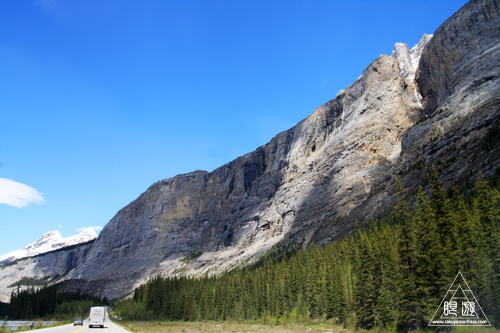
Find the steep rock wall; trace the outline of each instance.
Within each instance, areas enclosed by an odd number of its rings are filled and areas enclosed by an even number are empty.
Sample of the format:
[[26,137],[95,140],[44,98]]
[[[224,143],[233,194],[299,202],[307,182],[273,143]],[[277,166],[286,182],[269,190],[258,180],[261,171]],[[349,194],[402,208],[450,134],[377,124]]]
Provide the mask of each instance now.
[[[400,176],[410,198],[421,184],[425,187],[430,167],[433,166],[438,170],[447,190],[455,185],[464,187],[481,172],[486,178],[495,172],[500,165],[500,139],[497,134],[500,130],[500,36],[500,6],[497,0],[475,0],[468,3],[438,28],[431,39],[422,51],[415,80],[416,86],[422,97],[423,111],[424,115],[421,120],[404,133],[402,140],[402,150],[392,174]],[[386,207],[390,207],[394,202],[394,181],[390,180],[376,185],[370,198],[350,212],[348,220],[362,220],[370,216],[375,216]],[[328,238],[328,233],[322,232],[316,239],[321,242]]]
[[[95,292],[112,298],[129,292],[131,288],[156,274],[193,274],[216,273],[258,257],[280,241],[307,243],[320,224],[346,214],[369,196],[373,186],[387,177],[386,171],[396,162],[401,146],[401,135],[421,117],[413,85],[402,75],[397,60],[388,56],[381,56],[370,65],[356,82],[333,100],[317,108],[312,115],[293,128],[276,136],[271,142],[209,173],[201,171],[179,176],[156,183],[136,200],[122,210],[107,224],[85,261],[66,277],[75,287],[82,280]],[[342,233],[347,227],[339,225],[335,233]],[[105,280],[113,283],[92,283]]]
[[[500,0],[482,0],[480,1],[470,1],[437,29],[433,38],[427,45],[419,64],[419,71],[416,77],[417,84],[424,101],[425,110],[428,114],[444,104],[455,103],[464,104],[461,100],[456,98],[458,94],[467,98],[473,97],[470,91],[464,90],[464,85],[481,85],[486,83],[497,76],[498,63],[486,59],[498,60],[500,33],[499,14]],[[481,78],[477,76],[490,71],[494,71],[496,75],[489,75]],[[486,80],[484,82],[477,79]],[[475,104],[472,100],[470,104]]]
[[[354,229],[354,220],[363,221],[384,211],[394,203],[393,179],[398,173],[411,192],[424,179],[429,165],[437,165],[449,187],[481,169],[486,175],[499,166],[498,143],[487,146],[481,141],[498,126],[499,115],[498,70],[498,1],[479,1],[470,2],[437,30],[427,46],[417,48],[422,55],[416,74],[415,86],[411,79],[411,55],[404,65],[393,57],[381,56],[364,71],[362,77],[331,101],[317,108],[313,114],[288,131],[279,134],[267,144],[211,172],[198,171],[156,183],[137,199],[118,213],[106,226],[83,262],[66,276],[65,288],[84,287],[92,292],[111,298],[126,294],[153,274],[214,274],[257,258],[278,243],[305,244],[311,241],[326,242],[343,236]],[[416,87],[422,95],[424,110],[420,107]]]

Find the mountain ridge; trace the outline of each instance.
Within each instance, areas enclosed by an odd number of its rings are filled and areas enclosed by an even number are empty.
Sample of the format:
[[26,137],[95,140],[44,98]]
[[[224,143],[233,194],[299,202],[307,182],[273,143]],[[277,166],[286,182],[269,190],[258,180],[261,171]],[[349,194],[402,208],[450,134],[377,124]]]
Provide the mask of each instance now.
[[[395,159],[399,144],[398,135],[421,117],[414,89],[400,73],[399,64],[391,56],[381,56],[366,69],[362,77],[331,101],[319,107],[308,117],[289,130],[278,134],[267,144],[209,173],[201,171],[181,175],[155,183],[135,201],[120,211],[106,226],[85,263],[71,272],[65,279],[80,287],[75,281],[82,280],[86,288],[95,289],[100,276],[120,276],[124,286],[143,282],[152,274],[192,274],[217,273],[258,257],[287,237],[292,241],[309,242],[316,228],[307,221],[316,215],[322,222],[349,211],[351,203],[342,199],[343,193],[353,189],[343,184],[355,182],[357,191],[362,191],[356,200],[360,201],[369,194],[370,170],[376,167],[378,154],[370,155],[370,147],[382,154],[387,161]],[[333,167],[320,161],[324,156],[344,154],[344,133],[352,133],[349,150],[358,150],[360,156],[353,157],[366,165],[366,169],[353,176],[338,179],[340,183],[336,188],[339,205],[338,211],[324,211],[326,194],[332,190],[317,174],[309,171],[317,166],[328,169],[323,174],[348,174],[349,165],[343,160]],[[384,119],[392,120],[391,128],[377,129],[359,128],[357,117],[373,119],[381,116],[373,111],[379,110],[382,103],[392,106],[397,112],[386,113]],[[359,148],[355,138],[362,134],[383,139]],[[101,292],[113,299],[113,293],[123,293],[115,282],[113,291],[98,286]],[[118,266],[122,258],[127,258],[127,264]],[[137,272],[144,272],[140,278],[132,277]],[[91,267],[107,267],[97,272]],[[387,95],[396,82],[397,88]],[[317,203],[315,197],[322,197],[321,202]],[[184,259],[196,257],[190,261]]]
[[39,255],[56,250],[71,246],[89,242],[97,238],[97,233],[93,227],[89,227],[75,235],[63,238],[59,231],[51,231],[44,234],[37,240],[19,249],[0,256],[0,265],[8,264],[10,262],[20,259]]
[[[136,199],[117,213],[105,227],[96,241],[81,251],[84,255],[65,267],[66,273],[53,280],[67,290],[86,290],[109,299],[125,295],[154,275],[193,275],[214,274],[257,259],[275,245],[305,246],[311,242],[326,243],[341,238],[354,230],[356,220],[360,224],[387,211],[395,202],[394,179],[398,174],[411,195],[426,176],[429,166],[436,166],[447,188],[464,182],[480,171],[487,177],[500,166],[499,139],[495,134],[500,120],[500,75],[498,67],[500,38],[500,1],[472,0],[453,15],[430,37],[422,36],[427,45],[410,49],[403,44],[396,44],[394,54],[379,56],[363,71],[363,75],[330,101],[316,108],[312,114],[287,131],[279,133],[268,143],[210,172],[197,171],[156,182]],[[417,68],[415,56],[421,54]]]

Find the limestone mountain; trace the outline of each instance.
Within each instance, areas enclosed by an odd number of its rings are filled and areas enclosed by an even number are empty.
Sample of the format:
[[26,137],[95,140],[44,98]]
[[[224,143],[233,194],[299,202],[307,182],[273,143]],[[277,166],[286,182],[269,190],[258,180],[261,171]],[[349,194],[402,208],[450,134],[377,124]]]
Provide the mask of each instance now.
[[394,203],[394,179],[398,174],[410,192],[425,178],[427,166],[436,165],[447,186],[462,183],[481,170],[486,178],[500,166],[499,125],[500,74],[498,65],[500,58],[500,0],[472,0],[446,21],[432,36],[424,35],[420,43],[411,49],[405,44],[397,44],[392,56],[382,55],[365,69],[362,76],[330,101],[320,106],[308,117],[289,130],[279,134],[267,144],[211,172],[198,171],[157,182],[134,201],[117,213],[70,271],[57,279],[63,288],[71,290],[84,289],[109,298],[125,295],[153,275],[200,274],[215,274],[256,259],[278,244],[297,246],[313,242],[325,243],[339,238],[353,231],[356,221],[363,222],[388,210]]

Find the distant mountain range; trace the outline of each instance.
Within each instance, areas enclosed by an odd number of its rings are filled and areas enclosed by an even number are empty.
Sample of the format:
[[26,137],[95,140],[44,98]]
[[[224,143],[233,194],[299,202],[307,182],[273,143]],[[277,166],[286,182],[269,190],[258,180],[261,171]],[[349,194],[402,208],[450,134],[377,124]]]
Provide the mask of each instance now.
[[0,265],[3,265],[19,259],[36,256],[44,253],[56,250],[70,246],[89,242],[97,238],[97,233],[93,227],[90,227],[76,235],[65,238],[64,239],[58,231],[53,231],[43,234],[38,240],[19,249],[0,256]]
[[[0,265],[0,300],[8,300],[13,285],[27,286],[34,283],[58,283],[61,288],[71,291],[84,290],[110,299],[127,295],[152,276],[219,274],[224,271],[256,260],[272,249],[300,247],[313,243],[323,244],[337,240],[353,232],[356,226],[387,213],[395,204],[395,180],[398,175],[410,199],[421,183],[425,186],[430,167],[434,166],[448,189],[455,185],[466,187],[480,172],[487,178],[500,168],[500,0],[471,0],[430,35],[424,35],[420,43],[411,49],[405,44],[397,43],[392,56],[382,55],[373,61],[353,84],[340,91],[334,99],[316,108],[312,114],[287,131],[280,133],[265,145],[211,172],[197,171],[157,182],[113,217],[94,241]],[[419,25],[417,19],[410,24]]]

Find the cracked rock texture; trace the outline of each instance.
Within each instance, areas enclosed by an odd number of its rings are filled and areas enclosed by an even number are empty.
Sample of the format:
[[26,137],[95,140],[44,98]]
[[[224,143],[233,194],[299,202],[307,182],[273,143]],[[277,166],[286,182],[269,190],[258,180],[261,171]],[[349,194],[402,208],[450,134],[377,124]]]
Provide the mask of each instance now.
[[459,184],[480,170],[488,177],[500,164],[498,137],[499,103],[499,1],[471,1],[442,25],[430,39],[427,34],[411,51],[405,44],[397,44],[393,56],[382,55],[366,68],[359,79],[290,130],[280,133],[267,144],[211,172],[198,171],[158,182],[118,213],[105,227],[84,258],[67,274],[60,279],[63,288],[69,290],[84,289],[109,298],[126,295],[152,275],[190,275],[215,274],[258,258],[277,244],[292,246],[306,245],[310,242],[326,243],[352,232],[356,221],[363,222],[384,212],[394,204],[394,177],[399,173],[410,194],[426,177],[428,166],[434,164],[444,178],[446,186]]
[[[257,258],[281,241],[307,243],[321,223],[347,213],[366,199],[373,189],[373,185],[385,179],[385,170],[397,161],[401,147],[401,136],[421,115],[412,84],[402,75],[397,59],[387,56],[380,56],[364,72],[361,78],[331,101],[317,108],[313,114],[288,131],[279,134],[267,144],[210,173],[199,171],[158,182],[128,206],[121,210],[105,227],[85,261],[68,275],[67,287],[79,285],[75,280],[85,281],[85,287],[112,298],[130,292],[132,287],[157,274],[192,274],[219,273],[234,266]],[[114,283],[99,283],[104,276]],[[336,232],[343,232],[341,226]]]
[[[153,275],[218,273],[257,258],[277,244],[306,244],[311,241],[326,242],[336,239],[352,231],[356,220],[362,222],[384,211],[394,203],[393,178],[399,173],[410,192],[425,178],[427,165],[435,164],[445,178],[446,185],[451,186],[481,169],[487,177],[499,164],[497,149],[485,149],[480,141],[498,124],[499,32],[500,26],[498,1],[471,1],[443,24],[432,37],[425,35],[419,44],[410,50],[399,43],[392,57],[382,55],[370,65],[359,79],[290,130],[280,133],[267,144],[211,172],[199,171],[155,183],[136,200],[122,210],[107,224],[84,262],[67,275],[66,289],[82,285],[94,292],[111,298],[125,294]],[[473,154],[487,162],[483,165],[472,160]]]
[[[500,51],[499,39],[500,35],[499,12],[500,0],[482,0],[480,1],[470,1],[437,29],[433,38],[428,44],[420,61],[418,73],[416,79],[421,94],[424,99],[425,108],[428,113],[443,105],[448,105],[455,108],[468,108],[479,103],[485,96],[474,94],[482,90],[482,94],[490,95],[498,88],[498,55]],[[495,90],[487,89],[486,84]]]

